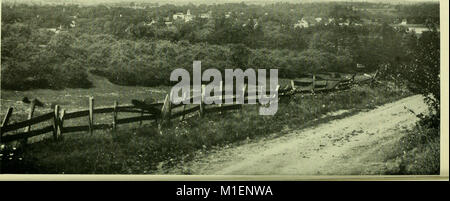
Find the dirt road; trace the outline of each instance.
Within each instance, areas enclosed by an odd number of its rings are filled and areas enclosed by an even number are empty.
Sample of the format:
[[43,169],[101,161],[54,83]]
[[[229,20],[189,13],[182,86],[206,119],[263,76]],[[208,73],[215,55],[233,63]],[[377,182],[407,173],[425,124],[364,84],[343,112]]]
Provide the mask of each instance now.
[[225,175],[318,175],[383,174],[390,165],[385,160],[396,143],[403,134],[404,129],[412,126],[418,120],[406,107],[417,113],[425,111],[427,108],[420,96],[411,96],[366,112],[361,112],[355,115],[343,119],[335,120],[309,128],[292,131],[281,137],[268,140],[264,139],[236,147],[224,149],[199,157],[177,169],[171,172],[181,174],[188,172],[190,174]]

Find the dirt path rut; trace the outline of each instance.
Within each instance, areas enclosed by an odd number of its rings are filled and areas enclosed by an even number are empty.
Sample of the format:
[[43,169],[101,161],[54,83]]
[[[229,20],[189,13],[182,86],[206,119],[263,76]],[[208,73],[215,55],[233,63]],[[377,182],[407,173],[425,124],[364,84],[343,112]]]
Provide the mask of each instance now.
[[332,121],[309,128],[293,131],[281,137],[268,140],[262,140],[236,147],[221,150],[201,158],[197,158],[183,166],[184,171],[188,170],[190,174],[225,175],[328,175],[382,174],[389,165],[384,160],[398,140],[403,135],[406,128],[410,128],[419,119],[407,109],[412,110],[417,113],[424,112],[427,108],[423,101],[422,97],[417,95],[405,98],[398,101],[381,106],[375,109],[342,119]]

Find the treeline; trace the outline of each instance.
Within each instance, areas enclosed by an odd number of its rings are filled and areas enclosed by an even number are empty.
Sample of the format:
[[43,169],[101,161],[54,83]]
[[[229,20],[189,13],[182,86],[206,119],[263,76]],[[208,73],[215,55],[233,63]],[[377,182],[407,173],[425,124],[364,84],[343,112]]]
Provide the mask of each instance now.
[[[334,43],[330,37],[334,36],[334,32],[319,32],[314,35],[308,47],[303,51],[297,51],[286,49],[272,49],[264,48],[252,49],[241,43],[233,44],[216,45],[207,43],[191,43],[185,40],[176,42],[165,40],[142,40],[117,39],[109,35],[92,35],[86,34],[76,37],[71,32],[55,34],[49,38],[48,45],[43,47],[34,42],[40,38],[32,38],[2,35],[2,47],[9,51],[2,52],[2,87],[18,89],[26,86],[43,88],[70,87],[90,87],[86,74],[87,70],[106,77],[112,82],[121,85],[141,85],[145,86],[168,85],[170,74],[175,68],[184,68],[191,72],[193,60],[202,60],[202,69],[213,68],[221,70],[233,68],[273,69],[278,68],[280,78],[295,78],[305,73],[321,71],[346,72],[355,72],[355,55],[366,58],[367,66],[375,68],[379,64],[391,61],[403,60],[405,43],[398,47],[392,44],[396,41],[403,41],[402,34],[392,31],[385,34],[391,37],[374,41],[364,40],[360,41],[351,38],[339,40]],[[9,25],[4,29],[13,29],[17,32],[31,31],[25,27],[18,25]],[[364,51],[354,52],[353,46],[365,46]],[[390,51],[382,52],[391,47]]]
[[172,71],[177,68],[183,68],[192,73],[192,61],[197,60],[202,61],[202,69],[214,68],[219,70],[223,73],[225,69],[235,68],[248,69],[246,68],[261,69],[268,69],[279,68],[279,77],[292,78],[314,70],[334,71],[338,71],[350,66],[351,59],[343,55],[336,55],[332,53],[311,49],[300,52],[289,50],[251,49],[242,44],[213,45],[206,43],[200,43],[192,44],[187,41],[180,41],[176,43],[164,40],[152,41],[141,40],[137,41],[127,40],[117,40],[105,35],[82,35],[81,40],[90,42],[84,44],[87,51],[87,61],[93,72],[104,76],[114,83],[124,85],[137,85],[152,86],[164,84],[165,85],[170,85],[169,78]]
[[408,23],[415,24],[426,24],[430,23],[439,24],[440,20],[440,8],[439,4],[431,3],[426,4],[413,5],[405,6],[395,6],[398,10],[400,18],[409,20],[408,21]]
[[[373,71],[384,65],[410,59],[407,54],[411,45],[417,42],[415,35],[407,35],[405,30],[394,29],[386,23],[354,26],[366,17],[347,4],[339,3],[296,4],[278,3],[264,6],[240,4],[196,5],[177,6],[166,5],[155,8],[138,9],[102,6],[79,7],[75,6],[58,6],[2,5],[2,89],[13,89],[81,87],[90,87],[86,72],[91,71],[105,76],[114,83],[125,85],[139,85],[150,86],[168,84],[169,76],[174,68],[184,68],[192,70],[192,60],[202,60],[202,68],[216,68],[221,70],[227,68],[278,68],[280,77],[290,78],[314,71],[326,71],[355,72],[357,63],[366,66],[365,71]],[[327,25],[322,23],[306,28],[294,28],[294,24],[303,17],[308,18],[320,17],[325,21],[334,18],[334,22]],[[188,22],[172,20],[172,14],[179,12],[186,13],[188,9],[197,17]],[[212,12],[211,18],[201,18],[197,15]],[[350,26],[340,26],[339,22],[350,22]],[[165,22],[167,17],[174,23],[168,26]],[[61,26],[62,30],[52,29],[57,28]]]

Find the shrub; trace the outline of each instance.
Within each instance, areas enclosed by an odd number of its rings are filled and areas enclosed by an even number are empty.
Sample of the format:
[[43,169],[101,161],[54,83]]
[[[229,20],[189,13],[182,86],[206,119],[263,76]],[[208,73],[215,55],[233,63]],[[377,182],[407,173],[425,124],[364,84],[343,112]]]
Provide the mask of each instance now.
[[[67,87],[74,88],[86,88],[91,86],[90,82],[87,78],[84,54],[82,50],[73,46],[75,39],[70,33],[62,33],[53,35],[48,43],[48,47],[39,47],[37,41],[41,41],[39,37],[47,37],[36,31],[28,30],[30,27],[23,27],[16,25],[2,27],[2,33],[6,33],[2,38],[2,66],[1,73],[2,77],[1,81],[3,89],[24,90],[36,88],[44,88],[59,89]],[[18,36],[12,36],[17,32]]]
[[423,126],[423,123],[428,124],[421,120],[418,125],[413,128],[412,130],[408,131],[406,135],[400,139],[400,147],[398,151],[400,154],[397,156],[396,161],[398,164],[398,169],[393,170],[389,170],[389,174],[423,175],[435,175],[440,174],[440,133],[439,129],[435,128],[431,128],[427,126]]

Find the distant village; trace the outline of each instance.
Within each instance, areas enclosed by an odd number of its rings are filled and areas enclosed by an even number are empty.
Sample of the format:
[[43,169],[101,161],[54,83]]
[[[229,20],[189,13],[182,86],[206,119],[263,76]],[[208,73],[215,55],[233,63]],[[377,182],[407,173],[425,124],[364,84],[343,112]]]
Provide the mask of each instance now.
[[[357,22],[352,21],[349,19],[343,19],[327,18],[310,16],[306,16],[297,20],[295,24],[291,25],[296,29],[302,29],[321,25],[326,26],[330,25],[349,26],[377,25],[381,24],[378,19],[362,19]],[[183,23],[188,23],[197,18],[205,19],[207,20],[213,18],[212,11],[200,13],[192,13],[189,9],[184,12],[178,12],[172,15],[173,16],[157,17],[143,22],[144,25],[149,26],[154,26],[157,22],[162,20],[167,27],[174,26],[174,22]],[[414,24],[408,23],[407,19],[398,19],[389,24],[389,25],[396,28],[405,28],[407,32],[414,33],[419,36],[424,32],[429,30],[424,24]],[[77,26],[77,16],[70,16],[71,22],[68,27],[61,26],[53,28],[47,28],[47,30],[56,34],[67,31],[68,28],[73,28]],[[106,7],[125,7],[135,9],[146,9],[150,7],[156,7],[160,5],[156,4],[143,4],[133,3],[128,5],[110,5]],[[246,14],[243,12],[225,12],[224,17],[228,19],[233,17],[237,20],[237,16]],[[254,28],[258,27],[258,19],[248,19],[248,22],[242,22],[243,27],[247,26],[249,21],[253,21]],[[364,9],[352,7],[352,10],[357,11],[367,12],[371,9]],[[292,8],[290,12],[296,12]],[[266,11],[265,16],[270,15]],[[122,17],[121,13],[118,17]],[[383,8],[389,10],[390,8]],[[35,16],[38,18],[41,16]]]

